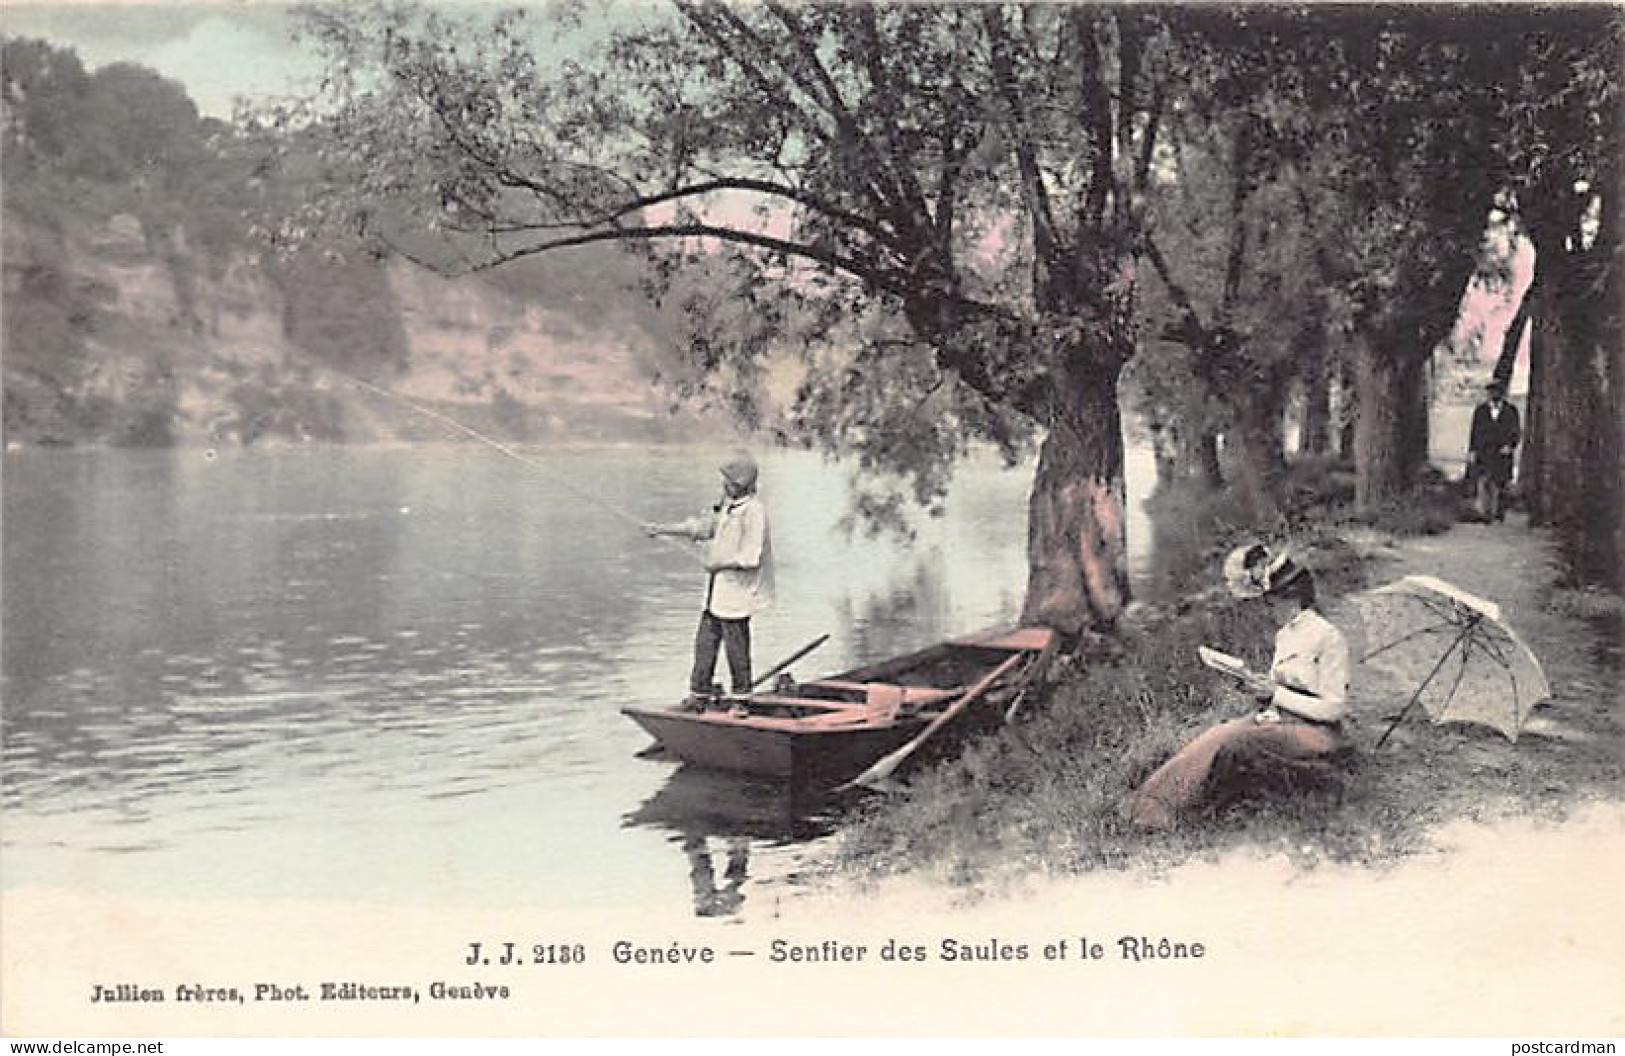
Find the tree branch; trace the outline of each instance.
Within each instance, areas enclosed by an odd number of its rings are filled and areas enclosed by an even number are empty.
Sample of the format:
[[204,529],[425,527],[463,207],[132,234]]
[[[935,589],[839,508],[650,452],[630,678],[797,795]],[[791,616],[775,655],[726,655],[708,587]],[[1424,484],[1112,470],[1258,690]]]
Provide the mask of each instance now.
[[928,202],[902,147],[895,135],[902,127],[902,116],[895,105],[901,93],[896,90],[885,64],[885,50],[882,45],[874,5],[862,4],[854,8],[861,39],[864,62],[880,111],[882,135],[886,143],[888,156],[892,161],[904,198],[920,216],[928,228],[936,226]]
[[[1082,82],[1080,86],[1082,113],[1081,118],[1093,155],[1088,161],[1090,173],[1079,217],[1080,231],[1094,229],[1103,221],[1114,183],[1112,118],[1110,95],[1103,78],[1104,59],[1091,13],[1079,6],[1067,11],[1068,23],[1075,35],[1074,46],[1078,54],[1084,57],[1081,66]],[[1079,253],[1087,251],[1086,240],[1079,238],[1078,246]]]
[[[484,271],[520,259],[565,249],[603,243],[708,238],[774,252],[809,261],[853,277],[883,292],[899,297],[905,296],[909,289],[904,282],[877,266],[822,248],[762,234],[705,223],[690,223],[639,227],[609,228],[543,240],[512,249],[494,249],[489,258],[469,264],[465,272]],[[438,272],[446,273],[444,266],[425,261],[421,256],[402,251],[403,256]]]
[[[694,28],[712,42],[773,105],[778,112],[788,114],[816,141],[830,146],[835,134],[820,125],[792,96],[782,90],[783,84],[763,74],[760,64],[775,61],[766,45],[746,27],[733,20],[725,27],[714,17],[712,12],[686,0],[674,0],[675,6]],[[736,41],[735,36],[744,38]]]
[[1515,369],[1517,356],[1523,342],[1523,337],[1538,298],[1539,272],[1537,271],[1528,284],[1520,298],[1514,315],[1503,332],[1501,345],[1492,376],[1508,385]]
[[700,183],[637,197],[595,216],[583,217],[568,226],[591,227],[612,223],[630,214],[660,205],[700,197],[722,191],[736,190],[789,200],[858,230],[893,249],[897,237],[882,224],[869,218],[842,208],[816,195],[796,187],[771,181],[744,177],[717,177]]
[[[1137,111],[1139,99],[1138,82],[1143,59],[1142,45],[1145,35],[1141,20],[1134,12],[1125,10],[1118,15],[1118,40],[1119,102],[1115,118],[1118,155],[1125,158],[1133,157],[1134,116]],[[1119,212],[1123,211],[1126,203],[1119,203]]]
[[[1186,326],[1186,333],[1190,332],[1189,327],[1194,326],[1196,332],[1205,334],[1208,328],[1201,321],[1192,299],[1187,291],[1173,276],[1170,268],[1153,235],[1148,232],[1143,241],[1145,253],[1163,284],[1185,317],[1181,324]],[[1182,338],[1180,343],[1186,343]]]
[[1219,313],[1221,322],[1227,324],[1232,317],[1239,299],[1248,241],[1248,234],[1245,210],[1254,188],[1252,153],[1255,137],[1252,117],[1243,115],[1234,134],[1231,162],[1232,189],[1230,207],[1231,237],[1223,283],[1223,291]]
[[1147,125],[1134,173],[1134,189],[1143,192],[1148,186],[1150,169],[1153,162],[1156,142],[1160,132],[1161,121],[1166,104],[1167,82],[1159,81],[1154,89],[1151,107],[1148,113]]
[[982,10],[988,31],[995,84],[1007,112],[1023,191],[1032,219],[1036,255],[1047,263],[1053,260],[1058,241],[1053,211],[1038,163],[1025,110],[1016,94],[1014,65],[1009,50],[1009,40],[1004,31],[1001,12],[990,5]]
[[[910,194],[911,179],[899,174],[908,167],[892,164],[896,159],[879,150],[857,121],[813,46],[812,35],[792,10],[779,3],[769,2],[766,6],[787,30],[789,42],[799,60],[798,65],[780,61],[780,66],[814,99],[823,94],[822,104],[847,142],[860,152],[876,174],[885,174],[892,186],[870,180],[877,204],[891,213],[894,226],[907,237],[917,240],[922,221],[929,225],[929,217],[916,185]],[[744,24],[728,11],[724,16]]]

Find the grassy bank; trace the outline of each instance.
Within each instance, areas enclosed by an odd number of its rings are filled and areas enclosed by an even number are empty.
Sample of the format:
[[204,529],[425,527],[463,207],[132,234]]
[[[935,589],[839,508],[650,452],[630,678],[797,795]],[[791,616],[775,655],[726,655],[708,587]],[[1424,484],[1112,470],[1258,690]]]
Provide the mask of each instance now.
[[[1184,499],[1175,519],[1191,535],[1176,546],[1184,580],[1160,602],[1136,606],[1118,634],[1094,643],[1021,721],[969,744],[954,760],[912,776],[910,794],[871,799],[846,831],[838,865],[858,873],[921,872],[980,891],[1011,873],[1159,867],[1248,845],[1303,861],[1335,860],[1377,863],[1424,848],[1436,823],[1489,810],[1559,811],[1579,797],[1620,793],[1618,715],[1593,705],[1591,726],[1571,739],[1524,737],[1515,746],[1486,729],[1407,722],[1381,753],[1371,750],[1398,702],[1361,699],[1358,675],[1353,695],[1358,762],[1344,780],[1227,806],[1166,833],[1146,834],[1129,827],[1120,814],[1129,792],[1188,737],[1213,723],[1250,712],[1252,705],[1200,665],[1195,647],[1213,644],[1267,665],[1274,629],[1261,606],[1232,598],[1218,586],[1218,565],[1230,544],[1255,535],[1241,529],[1233,498]],[[1294,489],[1278,529],[1320,575],[1324,607],[1340,623],[1338,597],[1409,570],[1395,565],[1410,544],[1425,551],[1457,536],[1459,494],[1444,481],[1375,518],[1354,518],[1334,474]],[[1594,702],[1619,675],[1597,670],[1595,656],[1576,657],[1544,642],[1588,633],[1586,620],[1549,605],[1560,594],[1549,562],[1519,562],[1494,548],[1520,546],[1505,532],[1487,536],[1483,555],[1455,554],[1456,560],[1499,566],[1551,612],[1535,643],[1558,695]]]

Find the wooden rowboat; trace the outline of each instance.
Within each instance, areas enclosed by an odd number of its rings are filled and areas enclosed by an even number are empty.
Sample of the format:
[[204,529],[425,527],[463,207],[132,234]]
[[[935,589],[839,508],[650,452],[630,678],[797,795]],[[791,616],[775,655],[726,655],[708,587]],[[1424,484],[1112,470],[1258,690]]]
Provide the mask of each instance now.
[[664,708],[623,707],[622,711],[652,735],[664,750],[691,764],[788,780],[800,784],[835,784],[852,777],[891,752],[900,749],[951,709],[971,712],[1009,702],[1036,676],[1054,649],[1055,637],[1046,627],[1000,629],[945,642],[880,663],[805,682],[784,681],[769,690],[747,695],[724,695],[702,711],[680,705]]

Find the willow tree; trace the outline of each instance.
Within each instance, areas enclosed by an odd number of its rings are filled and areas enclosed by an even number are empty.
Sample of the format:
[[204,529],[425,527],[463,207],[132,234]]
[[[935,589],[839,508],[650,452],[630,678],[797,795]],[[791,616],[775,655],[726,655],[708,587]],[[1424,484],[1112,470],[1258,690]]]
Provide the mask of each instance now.
[[402,4],[304,10],[303,33],[324,52],[328,76],[314,98],[272,116],[320,145],[336,179],[291,226],[337,220],[440,271],[472,270],[597,243],[620,243],[647,257],[652,293],[685,313],[683,353],[696,387],[719,392],[746,418],[760,418],[773,356],[800,363],[796,399],[777,424],[824,447],[855,452],[867,469],[891,471],[921,500],[941,498],[951,467],[973,441],[992,440],[1013,455],[1029,436],[1043,435],[1028,513],[1030,572],[1023,619],[1072,632],[1113,622],[1128,601],[1119,376],[1134,350],[1135,260],[1160,117],[1163,27],[1154,11],[1074,5],[675,4],[671,7],[570,8],[548,40],[519,13],[473,22]]
[[1503,175],[1494,146],[1510,45],[1476,11],[1394,8],[1344,15],[1327,25],[1329,49],[1305,80],[1324,129],[1314,162],[1322,178],[1312,181],[1313,228],[1335,318],[1343,320],[1355,363],[1356,414],[1354,444],[1357,502],[1369,510],[1406,492],[1429,453],[1425,366],[1457,321],[1463,295],[1478,267],[1480,251]]
[[[1356,419],[1354,448],[1357,498],[1368,509],[1403,493],[1428,454],[1425,363],[1455,323],[1463,293],[1478,265],[1479,251],[1503,169],[1493,146],[1512,46],[1467,14],[1434,9],[1324,10],[1287,8],[1178,11],[1171,65],[1178,73],[1146,254],[1160,280],[1145,299],[1153,331],[1166,341],[1137,373],[1188,409],[1176,426],[1223,431],[1239,482],[1259,512],[1269,513],[1271,482],[1283,465],[1283,413],[1294,384],[1303,389],[1309,448],[1329,430],[1329,371],[1353,367]],[[1196,434],[1191,445],[1198,476],[1213,479],[1218,465],[1208,437]]]
[[1325,174],[1316,160],[1319,118],[1304,88],[1306,57],[1318,50],[1321,35],[1314,19],[1301,12],[1216,11],[1182,15],[1190,30],[1173,41],[1183,78],[1167,127],[1154,226],[1145,239],[1145,254],[1159,280],[1144,297],[1145,318],[1164,343],[1135,368],[1142,386],[1184,405],[1186,474],[1211,484],[1223,482],[1213,434],[1225,435],[1229,471],[1258,516],[1278,515],[1274,486],[1285,465],[1284,418],[1295,384],[1311,388],[1324,369],[1329,312],[1315,234],[1318,220],[1306,203]]
[[1625,193],[1622,189],[1621,157],[1625,150],[1625,75],[1625,15],[1614,6],[1545,12],[1512,11],[1502,34],[1517,47],[1508,72],[1513,88],[1504,96],[1502,148],[1511,177],[1508,187],[1513,215],[1536,249],[1534,275],[1505,342],[1514,355],[1526,321],[1532,321],[1529,419],[1520,477],[1534,521],[1553,527],[1579,579],[1620,587],[1625,581],[1625,471],[1625,317]]

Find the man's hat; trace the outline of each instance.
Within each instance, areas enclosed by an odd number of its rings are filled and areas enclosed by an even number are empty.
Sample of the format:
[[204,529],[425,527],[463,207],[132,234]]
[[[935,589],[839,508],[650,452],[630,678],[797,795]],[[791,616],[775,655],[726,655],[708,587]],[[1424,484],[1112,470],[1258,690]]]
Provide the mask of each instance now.
[[1278,592],[1307,573],[1307,568],[1295,561],[1285,550],[1273,551],[1262,543],[1253,543],[1234,548],[1225,559],[1223,573],[1227,588],[1237,598],[1255,598]]
[[734,454],[718,468],[724,479],[746,489],[754,488],[758,475],[758,465],[748,453],[742,451]]
[[1500,378],[1491,378],[1485,385],[1485,390],[1491,393],[1504,394],[1506,390],[1506,385]]

